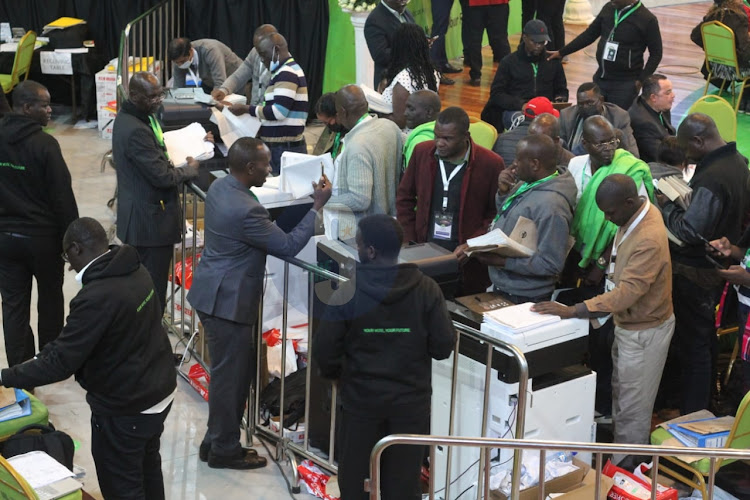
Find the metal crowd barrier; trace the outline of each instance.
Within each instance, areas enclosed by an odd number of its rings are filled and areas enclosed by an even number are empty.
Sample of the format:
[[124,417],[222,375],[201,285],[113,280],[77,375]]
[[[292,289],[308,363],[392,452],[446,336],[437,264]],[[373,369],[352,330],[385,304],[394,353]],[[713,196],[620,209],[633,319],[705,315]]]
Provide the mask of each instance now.
[[[197,318],[186,301],[185,273],[186,262],[189,257],[195,266],[198,250],[197,239],[199,215],[198,206],[205,198],[205,193],[192,183],[184,183],[182,205],[185,222],[192,224],[192,234],[184,238],[179,248],[174,251],[174,262],[182,262],[182,278],[179,287],[174,278],[170,281],[170,304],[168,308],[167,327],[180,339],[187,339],[181,369],[189,353],[210,375],[210,368],[201,355],[205,352],[205,338],[198,336]],[[516,360],[519,370],[519,389],[514,436],[524,436],[524,431],[528,381],[528,365],[524,355],[517,347],[487,335],[473,328],[454,321],[454,326],[458,332],[452,363],[449,424],[449,435],[454,432],[457,401],[459,352],[462,339],[472,339],[484,345],[486,350],[482,427],[487,432],[489,404],[492,379],[492,361],[495,350],[511,356]],[[260,424],[260,388],[250,387],[245,421],[246,443],[252,444],[252,433],[266,438],[275,444],[277,460],[287,456],[291,464],[293,477],[293,492],[299,492],[298,482],[297,457],[307,458],[323,469],[333,473],[338,472],[334,453],[336,442],[335,438],[337,397],[335,383],[332,390],[329,448],[329,456],[323,456],[311,450],[309,440],[309,427],[305,429],[303,442],[298,444],[283,436],[285,414],[280,410],[278,431]],[[314,354],[312,342],[313,308],[316,290],[315,286],[319,281],[328,280],[341,284],[348,282],[348,278],[295,258],[285,258],[282,295],[281,356],[281,373],[286,374],[289,279],[290,266],[301,268],[308,274],[308,365]],[[263,295],[259,307],[257,342],[257,364],[256,383],[262,380],[261,367],[263,308]],[[308,369],[306,375],[304,423],[309,426],[311,373]],[[450,494],[450,481],[453,456],[450,447],[447,454],[446,475],[446,493]],[[514,452],[513,472],[520,477],[521,465],[521,453]],[[280,409],[285,408],[285,388],[286,380],[283,376],[280,380]],[[487,460],[483,453],[480,457],[480,470],[484,469]],[[190,383],[189,377],[180,369],[177,373]],[[489,474],[484,480],[488,485]]]
[[[171,64],[168,63],[167,48],[170,41],[175,38],[184,35],[185,21],[185,9],[184,0],[165,0],[151,8],[127,24],[121,33],[120,46],[118,58],[118,107],[121,103],[121,99],[127,95],[130,76],[130,65],[133,64],[135,69],[140,68],[140,63],[149,57],[154,57],[154,63],[160,60],[161,66],[155,73],[163,85],[168,81],[172,73]],[[148,67],[139,69],[147,71]]]
[[[551,450],[558,451],[589,452],[595,455],[595,500],[601,500],[601,478],[603,454],[624,454],[649,456],[653,457],[651,478],[658,478],[659,458],[663,456],[690,456],[699,458],[709,458],[710,462],[707,487],[707,500],[712,500],[715,481],[716,459],[750,460],[750,450],[746,449],[669,447],[660,446],[588,443],[557,441],[459,437],[451,436],[431,436],[398,434],[385,437],[376,444],[371,453],[370,464],[370,476],[365,486],[371,500],[379,500],[381,488],[380,477],[380,460],[384,450],[393,445],[406,445],[429,446],[431,460],[434,459],[437,446],[481,448],[486,464],[490,464],[490,451],[501,448],[512,449],[517,453],[524,450],[539,451],[539,477],[544,478],[545,473],[546,451]],[[520,472],[513,470],[511,500],[519,499]],[[478,480],[477,499],[490,499],[488,480],[481,488],[482,482]],[[538,500],[546,499],[544,481],[539,481]],[[430,474],[429,496],[431,500],[435,498],[434,476]],[[658,481],[651,481],[651,500],[656,500]],[[489,477],[490,466],[485,466],[484,475]],[[481,480],[482,469],[477,479]]]

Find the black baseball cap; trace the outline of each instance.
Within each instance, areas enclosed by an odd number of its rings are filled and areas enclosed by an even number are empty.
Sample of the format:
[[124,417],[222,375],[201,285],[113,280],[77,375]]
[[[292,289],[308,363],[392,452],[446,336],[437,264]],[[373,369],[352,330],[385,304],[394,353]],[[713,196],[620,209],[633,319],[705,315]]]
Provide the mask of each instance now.
[[532,19],[526,23],[523,30],[523,34],[527,35],[533,41],[539,43],[544,42],[548,42],[551,40],[548,33],[548,30],[544,22],[538,19]]

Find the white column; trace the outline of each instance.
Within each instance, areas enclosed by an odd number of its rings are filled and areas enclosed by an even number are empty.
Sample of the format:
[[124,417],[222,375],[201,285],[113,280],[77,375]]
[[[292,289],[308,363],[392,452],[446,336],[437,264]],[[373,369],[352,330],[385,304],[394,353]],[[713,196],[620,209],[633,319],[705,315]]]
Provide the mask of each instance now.
[[565,8],[564,17],[564,22],[569,24],[580,25],[589,25],[594,19],[592,12],[592,7],[589,0],[568,0]]
[[374,63],[368,49],[364,34],[364,28],[366,20],[370,12],[350,12],[351,22],[354,28],[355,40],[356,80],[356,84],[364,84],[372,88],[374,77]]

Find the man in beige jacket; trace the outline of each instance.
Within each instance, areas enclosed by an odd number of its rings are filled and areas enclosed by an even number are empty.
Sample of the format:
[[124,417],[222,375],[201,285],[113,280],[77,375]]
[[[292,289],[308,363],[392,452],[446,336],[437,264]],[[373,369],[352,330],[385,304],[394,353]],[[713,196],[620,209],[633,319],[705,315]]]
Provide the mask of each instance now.
[[[666,230],[659,210],[643,197],[639,197],[635,182],[628,175],[614,174],[603,179],[596,193],[596,203],[608,219],[619,227],[614,239],[604,293],[573,306],[566,306],[553,302],[540,303],[532,308],[537,312],[565,317],[594,318],[613,314],[615,323],[615,341],[612,349],[613,373],[612,379],[613,397],[614,443],[648,444],[653,407],[675,324],[672,301],[671,263]],[[615,462],[621,464],[625,456],[615,455]]]

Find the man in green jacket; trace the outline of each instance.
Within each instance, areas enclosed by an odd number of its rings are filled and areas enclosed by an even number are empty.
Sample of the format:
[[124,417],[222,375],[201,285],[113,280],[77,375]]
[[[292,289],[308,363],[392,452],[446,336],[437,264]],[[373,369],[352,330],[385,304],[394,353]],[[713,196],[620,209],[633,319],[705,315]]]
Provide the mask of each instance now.
[[411,131],[405,139],[403,159],[404,157],[404,170],[408,165],[414,148],[418,144],[435,138],[434,132],[435,120],[441,109],[441,103],[440,98],[436,92],[428,89],[424,89],[413,93],[408,97],[404,114],[406,119],[406,128]]

